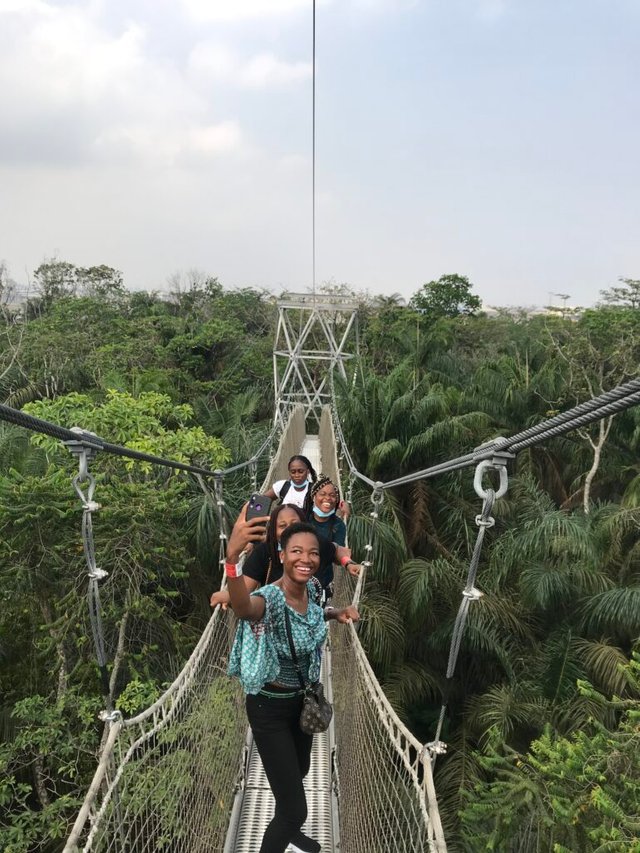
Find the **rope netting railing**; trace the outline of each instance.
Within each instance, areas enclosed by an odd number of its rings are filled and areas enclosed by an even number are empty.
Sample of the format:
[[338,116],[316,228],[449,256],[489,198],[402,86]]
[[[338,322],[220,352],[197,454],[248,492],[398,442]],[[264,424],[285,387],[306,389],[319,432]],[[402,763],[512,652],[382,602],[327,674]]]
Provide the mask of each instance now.
[[[351,624],[346,630],[344,626],[332,626],[330,642],[331,652],[332,683],[337,739],[334,767],[338,795],[341,849],[354,853],[386,853],[391,850],[418,853],[429,851],[446,852],[433,781],[431,755],[403,724],[387,699],[370,666],[355,627]],[[342,571],[336,572],[334,602],[339,607],[359,602],[367,572],[371,566],[381,493],[375,491],[372,496],[372,520],[363,571],[357,581]],[[340,487],[340,470],[332,416],[328,406],[322,410],[319,436],[323,471]]]
[[332,630],[331,642],[333,695],[336,729],[338,733],[335,768],[340,807],[340,834],[342,849],[351,853],[387,853],[392,850],[404,853],[445,853],[446,847],[439,815],[433,778],[430,754],[402,723],[388,701],[370,666],[353,625],[344,630]]
[[[125,720],[119,712],[109,710],[103,715],[109,730],[94,777],[63,853],[82,851],[118,851],[122,853],[169,850],[173,853],[223,851],[232,807],[245,768],[246,724],[243,695],[238,681],[226,675],[227,662],[235,631],[235,621],[231,610],[224,611],[217,607],[197,645],[178,677],[155,703],[139,715]],[[292,413],[264,483],[285,469],[293,448],[297,449],[304,431],[303,407],[297,407]],[[220,521],[224,519],[223,472],[216,472],[214,488]],[[222,560],[226,542],[226,531],[221,523],[220,542]]]
[[243,695],[236,680],[226,676],[226,663],[234,629],[231,611],[221,612],[219,607],[208,624],[195,651],[177,679],[159,700],[142,714],[125,721],[117,711],[109,716],[110,731],[94,779],[64,850],[69,853],[81,850],[141,853],[166,849],[176,853],[195,853],[222,850],[239,775],[245,738]]

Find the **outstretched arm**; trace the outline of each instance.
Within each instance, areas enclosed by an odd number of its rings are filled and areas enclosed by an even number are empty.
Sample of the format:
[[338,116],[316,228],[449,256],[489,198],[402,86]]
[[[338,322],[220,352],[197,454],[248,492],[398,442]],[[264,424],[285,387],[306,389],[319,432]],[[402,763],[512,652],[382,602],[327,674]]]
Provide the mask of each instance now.
[[250,596],[241,571],[238,561],[242,552],[247,546],[264,540],[269,516],[263,516],[246,521],[246,509],[248,504],[244,505],[234,525],[227,547],[227,555],[225,565],[230,603],[237,617],[255,622],[263,617],[265,609],[265,600],[260,596]]
[[[226,610],[230,603],[230,597],[228,589],[220,590],[213,593],[210,598],[210,605],[212,608],[220,604],[223,610]],[[243,574],[242,576],[248,591],[250,592],[258,588],[260,585],[258,581]]]

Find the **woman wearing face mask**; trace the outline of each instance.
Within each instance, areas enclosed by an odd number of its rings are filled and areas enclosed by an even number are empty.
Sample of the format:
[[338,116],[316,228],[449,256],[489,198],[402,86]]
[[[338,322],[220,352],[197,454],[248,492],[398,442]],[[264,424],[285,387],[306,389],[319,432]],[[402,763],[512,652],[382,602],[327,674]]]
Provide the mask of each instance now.
[[[293,523],[307,521],[302,509],[295,506],[284,504],[277,507],[270,516],[267,528],[266,541],[257,543],[245,558],[242,567],[245,584],[250,592],[268,583],[276,582],[283,575],[279,556],[281,536],[285,529]],[[333,563],[348,563],[347,570],[353,575],[358,575],[361,566],[350,560],[351,550],[340,546],[324,538],[320,543],[320,570],[323,576],[329,572],[333,576]],[[219,590],[211,596],[210,603],[213,608],[220,603],[224,609],[230,602],[229,590]]]
[[[346,541],[346,526],[343,520],[337,516],[336,511],[340,503],[340,496],[337,488],[329,477],[321,475],[310,489],[305,506],[308,521],[316,531],[321,542],[328,541],[340,546],[344,546]],[[318,579],[326,591],[327,602],[331,597],[332,593],[331,586],[334,574],[333,569],[333,563],[322,565],[317,574]],[[339,557],[335,562],[341,562],[351,574],[358,575],[360,567],[353,571],[348,559]]]
[[[244,508],[235,525],[228,544],[225,567],[232,606],[240,621],[230,658],[229,674],[238,676],[247,695],[246,701],[247,715],[260,756],[275,799],[275,814],[262,839],[259,853],[284,853],[285,849],[306,853],[319,853],[321,845],[301,832],[307,816],[307,807],[303,781],[309,770],[313,737],[302,732],[299,724],[303,695],[293,664],[286,626],[285,611],[289,617],[295,650],[306,682],[315,683],[320,675],[320,652],[326,636],[325,615],[319,605],[317,587],[311,580],[320,563],[319,541],[312,527],[304,523],[291,524],[282,532],[279,558],[283,574],[278,580],[249,595],[238,561],[241,553],[249,543],[258,544],[262,538],[268,517],[246,520]],[[360,618],[354,607],[334,611],[332,617],[343,624]]]
[[284,504],[291,504],[302,508],[308,493],[309,486],[316,481],[317,475],[309,459],[302,455],[293,455],[289,461],[288,466],[289,480],[277,480],[265,495],[274,500],[279,500]]

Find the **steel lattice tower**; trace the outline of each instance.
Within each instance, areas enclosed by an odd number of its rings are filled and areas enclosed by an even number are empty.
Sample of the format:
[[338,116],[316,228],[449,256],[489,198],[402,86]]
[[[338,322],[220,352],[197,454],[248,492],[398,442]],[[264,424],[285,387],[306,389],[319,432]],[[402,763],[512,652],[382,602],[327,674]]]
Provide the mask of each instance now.
[[279,315],[273,354],[274,380],[276,403],[276,418],[284,425],[291,407],[300,402],[304,407],[306,420],[313,418],[319,425],[321,407],[331,401],[331,377],[334,369],[346,380],[345,362],[357,354],[358,341],[357,328],[357,303],[350,297],[322,294],[287,294],[278,300]]

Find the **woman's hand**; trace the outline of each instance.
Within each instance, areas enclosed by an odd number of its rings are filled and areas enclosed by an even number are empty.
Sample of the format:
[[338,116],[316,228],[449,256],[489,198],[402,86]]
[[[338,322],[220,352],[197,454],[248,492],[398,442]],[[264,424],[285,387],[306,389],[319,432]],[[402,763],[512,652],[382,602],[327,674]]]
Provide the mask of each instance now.
[[247,502],[243,507],[235,523],[228,542],[226,552],[226,560],[230,563],[236,563],[242,553],[248,546],[258,542],[264,541],[266,533],[266,526],[269,520],[269,516],[256,517],[248,521],[246,519],[246,511],[248,504]]
[[341,516],[345,523],[347,522],[351,513],[351,509],[349,504],[345,501],[341,500],[338,505],[338,511],[340,516]]
[[347,564],[346,568],[349,574],[355,577],[359,576],[362,569],[362,565],[352,562]]
[[334,620],[340,623],[345,624],[360,621],[359,612],[355,607],[350,605],[350,606],[343,608],[326,607],[324,612],[326,620]]
[[335,620],[342,624],[348,624],[354,622],[358,622],[360,618],[358,610],[353,606],[351,605],[344,608],[338,609],[335,610]]
[[220,590],[212,594],[210,598],[210,606],[214,609],[217,605],[221,605],[222,610],[226,610],[228,608],[230,601],[229,593],[228,590]]

